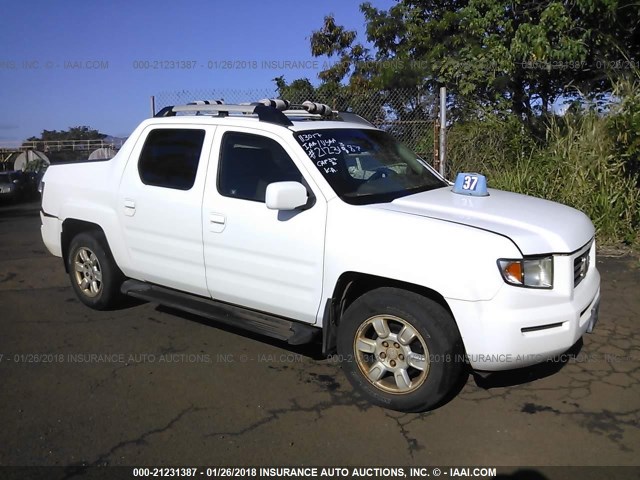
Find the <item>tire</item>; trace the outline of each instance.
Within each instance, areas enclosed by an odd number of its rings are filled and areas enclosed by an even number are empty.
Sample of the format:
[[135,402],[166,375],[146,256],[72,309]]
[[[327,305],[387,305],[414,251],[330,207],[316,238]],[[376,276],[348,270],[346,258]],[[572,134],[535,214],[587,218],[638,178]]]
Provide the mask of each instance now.
[[67,258],[67,266],[72,286],[79,300],[86,305],[97,310],[106,310],[116,307],[122,302],[124,295],[119,291],[124,280],[124,276],[113,259],[103,232],[97,230],[78,234],[71,241]]
[[346,376],[355,388],[370,402],[389,409],[406,412],[416,412],[435,408],[445,402],[460,384],[465,367],[463,343],[454,320],[446,309],[436,302],[415,293],[395,288],[384,287],[373,290],[356,299],[349,307],[342,318],[338,328],[337,348]]

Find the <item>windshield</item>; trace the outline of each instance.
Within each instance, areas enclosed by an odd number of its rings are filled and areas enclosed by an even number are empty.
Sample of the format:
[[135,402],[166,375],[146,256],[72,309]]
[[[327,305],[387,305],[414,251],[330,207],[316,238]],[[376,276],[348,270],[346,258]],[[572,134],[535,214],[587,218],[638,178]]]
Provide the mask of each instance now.
[[322,129],[296,132],[296,139],[337,194],[347,203],[358,204],[389,202],[399,197],[446,186],[444,182],[429,168],[425,162],[388,134],[379,130],[361,129]]

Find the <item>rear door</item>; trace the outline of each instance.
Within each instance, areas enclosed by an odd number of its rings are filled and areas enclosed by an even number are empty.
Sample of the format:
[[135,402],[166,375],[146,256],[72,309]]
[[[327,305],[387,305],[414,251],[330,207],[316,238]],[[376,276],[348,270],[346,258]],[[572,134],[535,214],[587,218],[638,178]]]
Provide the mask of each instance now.
[[135,278],[193,293],[208,296],[203,255],[202,230],[202,201],[211,143],[215,126],[156,125],[147,127],[136,145],[127,164],[121,183],[118,196],[119,216],[131,261],[129,275]]
[[[327,205],[318,188],[302,175],[302,170],[295,164],[293,149],[281,138],[270,133],[246,129],[219,126],[216,132],[212,152],[219,152],[211,162],[203,202],[203,235],[207,282],[211,296],[215,299],[315,324],[322,294],[324,241]],[[309,208],[292,211],[267,210],[264,200],[267,185],[278,181],[297,181],[304,184],[315,201]]]

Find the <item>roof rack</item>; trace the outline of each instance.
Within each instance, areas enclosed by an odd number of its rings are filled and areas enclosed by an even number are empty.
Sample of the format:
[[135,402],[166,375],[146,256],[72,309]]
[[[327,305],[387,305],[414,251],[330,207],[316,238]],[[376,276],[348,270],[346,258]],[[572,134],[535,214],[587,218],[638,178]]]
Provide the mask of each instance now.
[[169,106],[164,108],[157,113],[154,117],[167,117],[174,116],[179,112],[189,112],[193,113],[204,112],[216,113],[221,117],[229,116],[229,114],[239,114],[257,115],[260,121],[277,124],[285,126],[292,126],[293,124],[282,112],[274,108],[261,104],[241,105],[207,104],[190,104],[186,105]]
[[231,114],[256,115],[260,121],[286,126],[294,125],[289,117],[308,120],[333,118],[332,119],[364,124],[374,126],[369,122],[355,113],[333,111],[329,105],[306,101],[301,104],[291,104],[288,100],[278,99],[263,99],[258,102],[247,104],[225,104],[220,100],[200,100],[185,105],[167,106],[160,110],[154,117],[167,117],[174,116],[178,113],[190,113],[194,114],[205,113],[216,113],[220,117],[225,117]]

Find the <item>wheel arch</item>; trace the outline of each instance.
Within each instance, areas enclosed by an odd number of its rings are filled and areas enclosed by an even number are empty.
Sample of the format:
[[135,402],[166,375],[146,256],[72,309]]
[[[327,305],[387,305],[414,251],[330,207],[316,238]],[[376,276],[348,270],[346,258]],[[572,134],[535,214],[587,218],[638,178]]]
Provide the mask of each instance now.
[[99,232],[104,235],[105,233],[101,226],[95,223],[72,218],[67,218],[62,222],[61,241],[61,246],[62,258],[66,274],[68,271],[68,263],[67,259],[71,242],[76,235],[85,232]]
[[453,313],[445,299],[439,292],[424,286],[389,278],[358,272],[350,271],[342,273],[337,281],[332,294],[325,306],[323,322],[323,354],[329,354],[335,351],[337,338],[337,330],[342,316],[348,307],[358,298],[368,292],[381,287],[392,287],[412,292],[430,299],[442,306],[451,316],[455,320]]

